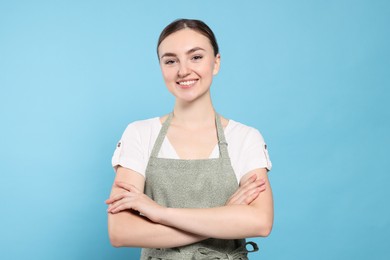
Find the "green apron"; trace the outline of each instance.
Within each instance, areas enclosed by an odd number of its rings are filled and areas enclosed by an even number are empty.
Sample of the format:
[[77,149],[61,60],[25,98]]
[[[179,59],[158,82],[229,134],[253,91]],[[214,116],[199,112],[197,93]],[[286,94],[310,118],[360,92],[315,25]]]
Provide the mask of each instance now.
[[[155,143],[146,169],[145,190],[145,194],[161,205],[173,208],[207,208],[223,206],[234,192],[238,189],[238,184],[229,157],[225,138],[223,128],[221,124],[220,116],[216,113],[216,125],[218,138],[219,154],[219,158],[190,160],[158,158],[158,154],[168,130],[173,115],[172,112],[163,124]],[[211,238],[189,245],[180,247],[165,249],[154,249],[146,248],[142,249],[141,260],[166,260],[215,259],[242,260],[247,259],[247,253],[259,250],[254,242],[248,242],[254,249],[249,251],[245,248],[245,239],[217,239]]]

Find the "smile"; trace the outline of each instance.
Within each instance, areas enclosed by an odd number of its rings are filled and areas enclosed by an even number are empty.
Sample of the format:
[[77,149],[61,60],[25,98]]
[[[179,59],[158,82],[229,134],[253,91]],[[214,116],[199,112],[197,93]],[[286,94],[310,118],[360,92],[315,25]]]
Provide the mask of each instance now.
[[189,80],[188,81],[184,81],[176,82],[181,86],[189,86],[195,84],[197,80]]

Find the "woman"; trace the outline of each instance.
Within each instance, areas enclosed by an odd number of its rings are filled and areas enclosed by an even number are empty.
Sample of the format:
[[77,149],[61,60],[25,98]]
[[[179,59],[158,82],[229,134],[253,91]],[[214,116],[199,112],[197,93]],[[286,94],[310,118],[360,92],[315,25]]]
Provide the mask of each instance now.
[[[271,188],[266,173],[271,167],[264,141],[257,130],[234,121],[219,116],[213,108],[210,92],[213,77],[218,73],[220,66],[220,56],[215,36],[208,26],[201,21],[183,19],[175,21],[166,27],[161,34],[158,42],[157,51],[161,69],[166,86],[176,99],[173,112],[160,118],[154,118],[131,123],[125,131],[113,157],[113,165],[117,171],[110,198],[106,202],[109,206],[108,226],[111,243],[115,246],[143,247],[141,259],[247,259],[247,251],[244,238],[262,236],[266,236],[270,233],[273,222],[273,204]],[[251,251],[257,251],[256,243],[250,243],[253,247]]]

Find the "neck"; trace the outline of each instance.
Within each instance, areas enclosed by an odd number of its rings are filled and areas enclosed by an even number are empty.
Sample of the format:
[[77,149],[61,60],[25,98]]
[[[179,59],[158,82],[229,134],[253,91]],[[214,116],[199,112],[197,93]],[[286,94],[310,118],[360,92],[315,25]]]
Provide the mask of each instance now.
[[197,100],[190,103],[186,102],[181,102],[177,99],[176,101],[173,113],[174,115],[174,119],[176,123],[181,125],[190,127],[193,126],[198,126],[208,124],[213,124],[215,120],[215,111],[213,106],[209,94],[201,100]]

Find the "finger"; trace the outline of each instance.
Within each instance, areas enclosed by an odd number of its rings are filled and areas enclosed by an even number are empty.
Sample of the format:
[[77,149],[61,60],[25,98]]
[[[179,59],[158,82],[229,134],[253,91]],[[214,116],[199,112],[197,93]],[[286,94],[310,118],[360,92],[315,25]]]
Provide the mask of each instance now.
[[247,180],[250,182],[252,182],[256,180],[257,179],[257,175],[255,174],[254,174]]
[[227,202],[228,205],[230,203],[237,199],[238,194],[240,191],[240,189],[236,190],[236,192],[232,195],[231,195]]
[[123,198],[123,199],[116,202],[112,204],[108,207],[107,212],[114,213],[116,213],[122,211],[126,209],[131,209],[131,200],[128,199],[130,198]]
[[245,204],[247,205],[257,198],[259,194],[265,190],[267,186],[263,185],[261,186],[255,187],[251,189],[244,191],[246,192],[241,193],[239,197],[238,196],[234,202],[234,204]]
[[257,187],[259,187],[265,185],[265,179],[259,179],[249,184],[242,188],[245,190],[248,190],[253,189]]
[[128,193],[128,192],[126,193],[122,193],[116,194],[112,196],[104,202],[106,202],[106,204],[110,204],[114,203],[114,202],[119,200],[125,197]]
[[109,204],[108,205],[107,212],[109,212],[114,208],[120,203],[120,200],[116,200],[118,201],[114,201]]
[[255,181],[256,181],[257,177],[256,173],[255,175],[254,173],[252,176],[248,178],[245,182],[240,185],[240,186],[244,186],[249,184]]
[[238,199],[237,198],[233,196],[231,197],[230,197],[228,201],[227,200],[226,205],[232,205],[236,203],[234,202]]
[[245,191],[246,189],[243,187],[239,187],[233,195],[232,194],[227,203],[228,204],[236,204],[237,201],[242,195]]
[[258,196],[260,194],[260,190],[257,190],[251,194],[244,199],[243,204],[248,205],[254,201]]
[[112,213],[114,214],[122,211],[127,209],[127,208],[126,204],[120,204],[118,205],[114,206],[116,207],[111,207],[108,209],[107,210],[108,213]]
[[265,178],[259,179],[257,179],[257,175],[255,174],[254,174],[236,190],[236,191],[228,200],[226,204],[226,205],[237,204],[241,204],[250,192],[259,187],[264,186],[265,182]]
[[244,199],[244,203],[247,205],[248,205],[256,199],[257,199],[257,198],[260,194],[261,193],[265,191],[266,190],[266,186],[263,186],[256,188],[252,193],[248,194],[248,196]]
[[137,192],[138,194],[139,190],[133,185],[125,182],[116,181],[118,182],[115,182],[115,185],[120,188],[122,188],[130,192]]
[[264,179],[260,179],[250,183],[249,183],[245,185],[240,187],[233,196],[238,197],[240,197],[246,194],[252,190],[253,190],[259,187],[264,186],[265,182],[265,180]]
[[248,205],[254,200],[257,198],[260,192],[260,189],[257,189],[256,187],[256,189],[249,191],[244,194],[237,200],[237,204],[241,204]]
[[[246,196],[244,191],[239,191],[241,192],[237,193],[230,198],[227,203],[229,205],[235,205],[242,204],[243,199],[245,199],[247,195]],[[247,190],[246,192],[248,192]]]

